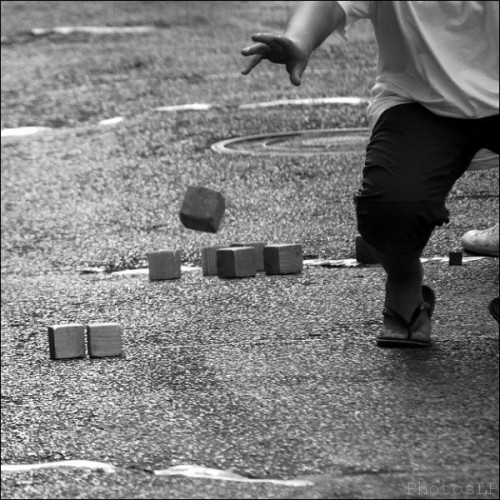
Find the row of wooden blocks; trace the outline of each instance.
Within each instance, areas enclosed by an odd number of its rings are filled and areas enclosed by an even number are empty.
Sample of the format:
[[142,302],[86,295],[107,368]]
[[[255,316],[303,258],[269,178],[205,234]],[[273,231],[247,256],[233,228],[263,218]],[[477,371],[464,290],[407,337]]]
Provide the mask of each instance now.
[[[248,243],[235,243],[228,246],[220,245],[201,248],[202,275],[217,275],[222,278],[241,278],[255,276],[257,272],[264,271],[267,275],[286,274],[300,274],[303,268],[302,248],[301,244],[278,244],[268,245],[262,242],[252,242]],[[148,253],[149,274],[150,280],[169,280],[181,278],[181,250],[164,250]],[[355,252],[357,261],[364,264],[377,264],[378,260],[361,236],[357,236],[355,240]],[[450,252],[449,265],[462,265],[462,252]]]
[[90,357],[99,358],[113,356],[118,356],[122,354],[121,330],[120,324],[114,323],[97,323],[85,325],[84,324],[70,324],[56,325],[48,327],[49,346],[51,359],[62,359],[81,358],[86,356],[87,349]]
[[[267,275],[286,274],[298,274],[302,272],[303,268],[302,246],[298,244],[279,244],[267,245],[262,242],[253,242],[249,243],[235,243],[228,247],[223,245],[204,247],[201,250],[202,272],[204,276],[216,275],[222,278],[241,278],[255,276],[257,272],[264,271]],[[165,251],[152,252],[148,254],[149,276],[151,280],[167,280],[181,278],[181,250],[163,250]]]

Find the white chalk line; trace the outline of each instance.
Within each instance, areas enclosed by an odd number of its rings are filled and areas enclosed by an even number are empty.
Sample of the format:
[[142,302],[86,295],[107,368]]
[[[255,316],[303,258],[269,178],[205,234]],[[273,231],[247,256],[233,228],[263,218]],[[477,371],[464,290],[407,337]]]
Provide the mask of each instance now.
[[42,133],[40,132],[45,132],[53,130],[53,129],[49,127],[35,126],[31,126],[29,127],[7,128],[1,130],[1,138],[14,137],[22,137]]
[[[237,106],[237,109],[244,110],[248,110],[273,107],[301,105],[343,104],[354,105],[366,104],[370,101],[366,98],[351,96],[333,97],[300,99],[287,99],[265,102],[242,104]],[[475,155],[467,171],[483,170],[498,167],[499,163],[499,155],[483,148]],[[53,128],[40,126],[31,126],[29,127],[7,128],[1,130],[1,138],[20,138],[54,130]],[[153,111],[168,112],[191,111],[207,111],[213,108],[217,108],[218,104],[204,103],[189,103],[187,104],[172,105],[153,108]],[[123,116],[119,116],[101,120],[96,124],[99,126],[114,126],[126,120]]]
[[[305,260],[303,265],[314,266],[337,267],[357,267],[367,265],[363,263],[359,262],[355,259],[332,260],[326,259],[315,259],[311,260]],[[423,258],[420,259],[422,263],[431,262],[436,262],[449,264],[449,257],[433,256],[435,257]],[[478,260],[482,260],[489,257],[483,256],[466,256],[462,258],[462,263],[473,262]]]
[[40,28],[34,28],[29,32],[34,36],[43,36],[52,34],[67,35],[78,33],[99,35],[114,34],[147,34],[158,30],[158,28],[154,26],[113,26],[115,27],[107,26],[61,26],[48,29]]
[[[158,30],[157,26],[60,26],[48,29],[34,28],[29,32],[35,36],[44,36],[50,34],[68,35],[75,33],[100,34],[135,34],[150,33]],[[369,98],[354,96],[337,96],[333,97],[294,99],[287,99],[264,102],[241,104],[236,109],[247,110],[273,107],[302,105],[319,105],[330,104],[365,105],[369,103]],[[189,103],[187,104],[173,105],[153,108],[157,111],[175,112],[182,111],[207,111],[218,105],[207,103]],[[47,127],[38,127],[22,127],[1,130],[1,137],[25,137],[54,129]],[[489,152],[482,158],[478,155],[473,160],[468,170],[480,170],[498,167],[498,155]],[[98,126],[111,126],[123,122],[125,117],[115,117],[98,121]]]
[[82,460],[68,460],[66,461],[61,461],[44,463],[30,464],[12,464],[14,465],[1,464],[1,472],[27,472],[40,469],[53,468],[78,468],[98,470],[102,470],[108,473],[112,473],[116,472],[116,468],[109,464],[101,462]]
[[[193,465],[178,465],[165,469],[152,471],[155,476],[182,476],[192,478],[251,483],[257,483],[272,484],[293,487],[300,487],[311,486],[315,483],[311,480],[293,479],[288,480],[268,479],[250,478],[237,474],[233,472]],[[46,463],[1,465],[1,472],[29,472],[42,469],[63,468],[72,468],[98,470],[108,473],[116,473],[118,468],[110,464],[99,462],[83,460],[69,460],[65,461],[49,462]]]
[[117,117],[110,118],[108,119],[100,120],[98,123],[99,126],[109,126],[118,124],[125,120],[125,118],[121,116],[119,116]]
[[302,105],[313,105],[336,104],[342,104],[355,105],[368,104],[369,100],[361,97],[356,97],[349,96],[345,97],[334,97],[318,98],[296,99],[290,99],[278,100],[266,102],[252,103],[239,105],[238,108],[243,110],[264,108],[285,106]]
[[[37,126],[29,126],[31,127],[26,127],[8,128],[2,129],[0,133],[2,138],[19,138],[37,135],[44,133],[52,132],[60,129],[53,128],[49,127]],[[98,126],[112,126],[122,122],[126,119],[123,117],[115,117],[111,118],[102,120],[97,123]],[[68,129],[62,129],[65,130],[70,130]]]
[[[307,267],[347,268],[366,266],[379,266],[379,264],[367,264],[359,262],[353,258],[339,260],[329,259],[309,259],[303,260],[303,265]],[[93,267],[79,268],[78,271],[82,274],[98,274],[112,276],[122,276],[127,277],[141,275],[145,275],[149,273],[149,267],[122,270],[109,273],[106,272],[105,268]],[[449,257],[434,256],[420,259],[422,263],[433,262],[449,264]],[[462,259],[462,264],[473,262],[486,259],[497,258],[486,256],[464,256]],[[181,266],[181,272],[202,272],[201,266],[193,266]]]
[[[327,98],[300,99],[292,100],[282,100],[238,105],[237,109],[245,110],[272,107],[296,105],[342,104],[357,104],[367,102],[366,99],[358,97],[331,97]],[[16,138],[30,136],[54,130],[59,130],[50,127],[36,126],[27,127],[7,128],[1,130],[1,138]],[[164,106],[153,108],[153,111],[168,112],[197,111],[207,111],[211,109],[219,107],[219,105],[211,103],[188,103],[183,104]],[[119,116],[101,120],[96,124],[99,126],[113,126],[126,120],[123,116]]]
[[[295,105],[339,104],[350,104],[355,105],[368,102],[366,99],[358,97],[333,97],[329,98],[318,98],[306,99],[284,100],[237,105],[237,109],[244,110]],[[499,164],[499,155],[490,151],[485,149],[481,149],[472,160],[467,171],[474,171],[498,168]],[[41,126],[30,126],[28,127],[6,128],[1,130],[1,138],[18,138],[36,135],[52,131],[57,129]],[[153,108],[153,111],[168,112],[193,111],[207,111],[213,108],[217,108],[219,105],[207,103],[190,103],[188,104],[165,106]],[[125,121],[125,117],[120,116],[110,118],[101,120],[96,124],[99,126],[114,126]]]
[[312,486],[314,482],[310,480],[294,479],[286,480],[270,479],[248,478],[230,471],[226,471],[193,465],[180,465],[178,466],[174,466],[167,469],[155,471],[153,473],[158,476],[174,476],[179,475],[192,478],[214,479],[218,480],[251,483],[265,483],[285,486],[296,487]]
[[189,103],[191,104],[186,104],[166,106],[154,108],[155,111],[165,111],[169,112],[182,111],[206,111],[216,106],[217,105],[206,103]]

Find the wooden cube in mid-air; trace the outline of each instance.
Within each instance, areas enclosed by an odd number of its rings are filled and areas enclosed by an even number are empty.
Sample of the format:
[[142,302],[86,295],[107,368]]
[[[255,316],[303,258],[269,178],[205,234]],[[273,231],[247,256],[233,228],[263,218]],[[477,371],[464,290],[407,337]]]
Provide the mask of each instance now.
[[232,247],[230,248],[222,248],[217,251],[217,275],[221,278],[237,278],[252,277],[256,275],[256,264],[255,249],[252,247]]
[[189,186],[185,194],[180,211],[180,219],[182,223],[186,228],[204,232],[215,233],[218,231],[225,209],[225,200],[223,196],[220,192],[204,187]]
[[50,355],[51,359],[63,359],[80,358],[86,356],[85,341],[85,326],[81,324],[64,324],[60,325],[53,325],[48,328],[49,343]]
[[300,274],[303,268],[302,246],[299,244],[275,244],[273,245],[266,245],[264,248],[264,265],[266,274],[272,275],[277,274]]

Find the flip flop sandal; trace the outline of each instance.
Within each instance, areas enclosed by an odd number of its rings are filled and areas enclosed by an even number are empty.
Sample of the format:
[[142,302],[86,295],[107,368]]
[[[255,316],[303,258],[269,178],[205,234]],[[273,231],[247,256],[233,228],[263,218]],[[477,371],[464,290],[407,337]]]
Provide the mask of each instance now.
[[489,303],[489,310],[492,315],[496,320],[498,323],[499,321],[499,299],[498,297],[494,299]]
[[430,320],[434,310],[436,298],[434,292],[430,287],[423,285],[422,288],[423,302],[415,310],[409,322],[396,312],[388,308],[384,308],[383,315],[390,317],[398,321],[402,328],[406,329],[407,337],[402,339],[378,337],[377,340],[377,345],[384,347],[426,347],[431,344],[431,340],[423,341],[412,339],[412,329],[414,324],[422,312],[426,310]]

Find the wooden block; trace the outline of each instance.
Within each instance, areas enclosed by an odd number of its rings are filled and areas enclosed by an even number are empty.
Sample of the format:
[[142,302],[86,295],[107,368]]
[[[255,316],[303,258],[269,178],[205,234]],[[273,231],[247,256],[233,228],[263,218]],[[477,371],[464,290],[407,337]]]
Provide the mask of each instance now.
[[371,251],[366,243],[361,236],[357,236],[355,240],[355,244],[356,260],[361,263],[368,264],[373,264],[378,263],[378,261]]
[[168,280],[181,278],[181,254],[180,250],[165,250],[163,251],[152,252],[148,254],[149,270],[149,276],[151,280]]
[[204,232],[217,233],[225,210],[225,199],[221,193],[207,188],[201,187],[189,186],[185,194],[180,211],[180,219],[182,223],[186,228]]
[[273,245],[268,245],[264,247],[264,260],[265,272],[270,275],[279,274],[298,274],[302,272],[303,267],[302,246],[299,244],[277,244]]
[[217,275],[217,251],[221,248],[228,248],[222,245],[217,245],[219,246],[202,247],[201,252],[202,274],[206,276],[211,275]]
[[256,268],[257,272],[264,271],[264,248],[267,244],[264,242],[250,242],[248,243],[235,243],[231,244],[231,247],[253,247],[255,251],[256,255]]
[[255,251],[253,247],[230,247],[217,250],[217,275],[222,278],[240,278],[254,276],[256,275],[256,264]]
[[96,323],[87,325],[87,342],[89,354],[90,357],[95,357],[118,356],[122,354],[121,329],[120,325],[116,323]]
[[463,255],[460,251],[458,252],[449,252],[449,265],[452,266],[461,266],[462,264]]
[[85,326],[81,324],[66,324],[64,325],[55,325],[48,328],[49,343],[50,355],[51,359],[62,359],[79,358],[84,357],[86,353],[85,348]]

